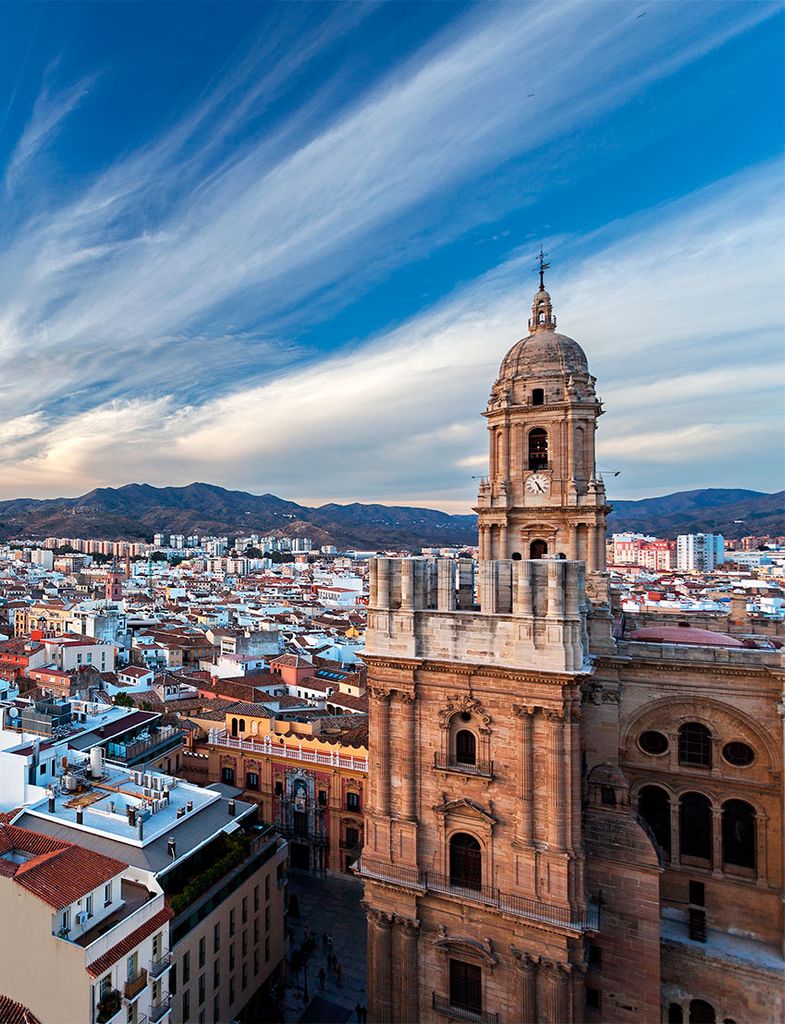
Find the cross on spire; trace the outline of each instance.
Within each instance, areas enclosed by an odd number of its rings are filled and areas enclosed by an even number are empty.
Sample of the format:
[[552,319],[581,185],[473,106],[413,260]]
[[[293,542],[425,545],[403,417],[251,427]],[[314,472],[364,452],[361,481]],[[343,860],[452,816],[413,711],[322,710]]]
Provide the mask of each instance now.
[[542,245],[538,257],[538,262],[540,282],[540,291],[544,290],[544,274],[545,270],[550,268],[550,265],[545,258],[547,254],[543,252]]

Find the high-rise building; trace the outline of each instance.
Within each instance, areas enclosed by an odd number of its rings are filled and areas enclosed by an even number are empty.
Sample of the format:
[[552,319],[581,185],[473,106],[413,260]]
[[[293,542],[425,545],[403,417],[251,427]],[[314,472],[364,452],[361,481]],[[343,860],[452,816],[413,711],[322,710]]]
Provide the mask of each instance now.
[[699,533],[687,535],[679,535],[677,539],[677,568],[681,570],[688,570],[706,572],[712,571],[716,566],[724,563],[724,539],[721,535]]
[[733,636],[671,624],[628,632],[610,617],[608,575],[602,571],[606,503],[594,465],[594,426],[599,409],[582,349],[554,331],[550,300],[542,287],[535,298],[532,332],[506,356],[489,405],[491,476],[480,490],[481,560],[379,559],[371,561],[367,635],[370,756],[364,850],[357,870],[365,882],[371,1019],[377,1022],[470,1022],[474,1024],[753,1021],[785,1019],[781,675],[783,652],[751,649]]

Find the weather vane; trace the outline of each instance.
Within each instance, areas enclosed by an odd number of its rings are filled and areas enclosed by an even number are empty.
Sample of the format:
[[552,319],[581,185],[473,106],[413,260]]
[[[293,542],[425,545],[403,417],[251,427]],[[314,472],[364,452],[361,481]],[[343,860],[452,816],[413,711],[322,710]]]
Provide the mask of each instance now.
[[546,255],[541,246],[538,258],[538,262],[540,281],[540,290],[544,290],[544,274],[545,270],[550,268],[550,264],[545,259]]

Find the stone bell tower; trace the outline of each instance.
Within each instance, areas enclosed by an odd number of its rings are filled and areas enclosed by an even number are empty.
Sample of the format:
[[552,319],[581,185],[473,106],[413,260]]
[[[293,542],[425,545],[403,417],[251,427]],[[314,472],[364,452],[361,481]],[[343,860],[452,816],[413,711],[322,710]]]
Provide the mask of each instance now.
[[544,287],[544,271],[549,267],[540,253],[540,287],[534,297],[528,335],[513,346],[503,360],[486,409],[490,446],[490,475],[481,482],[478,498],[480,560],[552,556],[585,561],[588,572],[605,569],[605,520],[609,511],[603,482],[595,467],[595,433],[602,406],[595,393],[595,379],[589,372],[586,356],[576,341],[557,332],[551,297]]

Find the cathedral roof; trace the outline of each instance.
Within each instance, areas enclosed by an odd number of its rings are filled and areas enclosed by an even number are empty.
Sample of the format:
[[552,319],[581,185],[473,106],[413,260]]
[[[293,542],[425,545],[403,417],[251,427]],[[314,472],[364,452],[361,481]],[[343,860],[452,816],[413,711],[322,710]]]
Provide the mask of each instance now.
[[541,376],[552,372],[567,376],[571,374],[587,375],[589,371],[585,354],[576,341],[551,329],[537,329],[532,334],[513,345],[502,361],[499,374],[500,379]]

